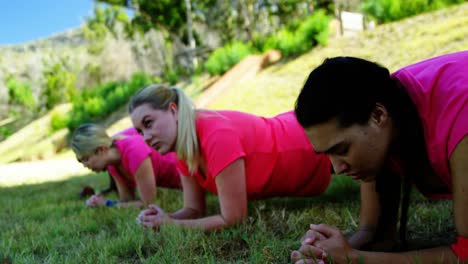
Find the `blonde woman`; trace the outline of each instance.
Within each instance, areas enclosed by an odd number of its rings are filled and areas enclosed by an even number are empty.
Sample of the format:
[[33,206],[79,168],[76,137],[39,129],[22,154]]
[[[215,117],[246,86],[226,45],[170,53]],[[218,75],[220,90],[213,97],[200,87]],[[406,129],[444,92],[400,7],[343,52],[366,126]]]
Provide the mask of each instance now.
[[[79,162],[88,168],[97,172],[107,170],[111,176],[115,179],[119,196],[119,201],[106,200],[102,194],[96,194],[87,199],[87,207],[113,206],[117,205],[122,207],[131,206],[141,207],[150,203],[155,199],[157,187],[176,188],[181,189],[180,178],[176,168],[176,160],[174,152],[163,156],[153,149],[147,146],[142,137],[133,128],[122,131],[112,138],[108,136],[104,128],[94,124],[84,124],[77,128],[72,137],[71,142],[71,146]],[[139,194],[139,201],[135,196],[135,189]]]
[[[161,225],[167,222],[188,227],[209,230],[223,228],[240,222],[247,217],[247,201],[277,196],[313,196],[322,193],[330,183],[331,163],[325,155],[319,155],[315,153],[304,131],[296,120],[293,112],[284,113],[272,118],[266,118],[235,111],[211,111],[194,109],[191,102],[181,90],[175,87],[152,85],[141,90],[130,100],[129,111],[133,125],[151,147],[163,154],[175,151],[178,159],[177,166],[181,174],[184,198],[184,208],[167,215],[159,206],[151,205],[138,216],[137,221],[145,227],[156,229]],[[205,217],[205,194],[207,190],[219,196],[220,214]]]

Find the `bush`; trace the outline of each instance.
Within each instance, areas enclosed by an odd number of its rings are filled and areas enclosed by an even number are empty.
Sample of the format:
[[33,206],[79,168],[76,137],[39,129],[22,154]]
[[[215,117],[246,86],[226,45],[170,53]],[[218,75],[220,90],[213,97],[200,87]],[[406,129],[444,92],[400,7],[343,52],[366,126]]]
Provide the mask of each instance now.
[[0,128],[0,141],[4,141],[2,140],[6,139],[14,133],[13,129],[9,127],[3,126],[1,127]]
[[[275,35],[268,37],[265,41],[258,37],[254,42],[254,47],[261,47],[261,52],[271,49],[277,49],[281,51],[284,56],[292,56],[299,55],[309,50],[318,44],[323,45],[327,44],[329,33],[328,27],[330,19],[321,9],[310,16],[296,27],[286,27],[281,30]],[[294,28],[294,31],[290,30]]]
[[376,19],[378,23],[386,23],[422,13],[425,12],[437,10],[445,7],[451,5],[461,3],[467,0],[367,0],[362,4],[362,9],[364,13]]
[[21,82],[13,77],[9,77],[6,84],[8,89],[9,97],[9,104],[17,104],[28,108],[31,110],[35,108],[37,104],[33,96],[32,92],[31,85],[25,82]]
[[63,63],[56,63],[51,65],[46,68],[43,73],[45,81],[45,86],[42,95],[45,100],[44,104],[45,104],[46,109],[50,110],[55,106],[60,103],[67,102],[73,97],[76,90],[75,86],[76,78],[75,74],[67,70]]
[[318,44],[326,46],[328,42],[329,30],[329,25],[331,18],[325,14],[325,11],[319,10],[312,15],[308,18],[302,23],[300,25],[296,33],[302,41],[308,43],[307,50]]
[[234,42],[223,47],[215,50],[210,56],[205,64],[206,71],[212,75],[220,75],[224,73],[240,61],[245,57],[251,53],[250,48],[245,44],[241,42]]
[[179,74],[175,71],[174,70],[170,70],[166,72],[165,71],[164,78],[169,84],[174,85],[178,82],[180,78]]
[[66,127],[69,121],[69,116],[58,111],[53,111],[51,114],[51,118],[50,125],[52,132],[54,132]]
[[[66,119],[57,118],[57,123],[62,124],[60,120],[66,120],[66,126],[71,131],[75,130],[80,124],[87,122],[95,122],[101,120],[111,113],[127,103],[131,96],[140,89],[152,83],[153,81],[151,77],[143,73],[135,73],[128,82],[111,82],[84,89],[81,93],[74,97],[72,101],[72,109],[69,115]],[[60,125],[52,129],[61,128]]]

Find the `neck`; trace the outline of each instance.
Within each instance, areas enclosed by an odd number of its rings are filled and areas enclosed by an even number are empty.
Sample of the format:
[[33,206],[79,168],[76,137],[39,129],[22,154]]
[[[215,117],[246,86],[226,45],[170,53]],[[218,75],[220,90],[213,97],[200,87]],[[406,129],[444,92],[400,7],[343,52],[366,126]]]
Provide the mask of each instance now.
[[121,161],[121,156],[119,151],[114,147],[110,147],[108,151],[108,155],[109,165],[120,165]]

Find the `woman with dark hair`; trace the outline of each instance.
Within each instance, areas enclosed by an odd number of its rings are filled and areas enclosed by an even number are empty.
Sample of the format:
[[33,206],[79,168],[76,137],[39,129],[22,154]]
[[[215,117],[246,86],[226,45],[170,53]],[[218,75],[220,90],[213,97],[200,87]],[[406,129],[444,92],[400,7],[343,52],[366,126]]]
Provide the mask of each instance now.
[[[300,250],[292,252],[291,259],[300,263],[315,263],[314,258],[323,259],[330,257],[337,263],[357,262],[360,258],[366,263],[402,263],[418,261],[425,263],[437,260],[443,262],[468,261],[468,50],[434,58],[408,66],[390,75],[387,69],[369,61],[351,57],[339,57],[328,59],[310,74],[297,100],[295,110],[298,121],[304,127],[315,150],[329,155],[336,173],[346,174],[361,182],[360,229],[347,241],[337,228],[323,224],[312,225],[304,238]],[[416,251],[396,253],[383,253],[363,251],[364,249],[389,251],[397,240],[397,229],[398,211],[401,199],[400,238],[404,247],[410,187],[413,185],[428,198],[453,198],[454,217],[458,238],[452,245]]]

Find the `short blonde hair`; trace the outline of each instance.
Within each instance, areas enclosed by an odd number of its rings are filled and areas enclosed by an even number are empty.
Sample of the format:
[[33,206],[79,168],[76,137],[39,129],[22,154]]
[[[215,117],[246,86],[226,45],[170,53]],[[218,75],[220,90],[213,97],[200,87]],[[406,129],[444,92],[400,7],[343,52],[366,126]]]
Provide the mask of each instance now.
[[132,113],[135,108],[144,104],[148,104],[154,109],[168,111],[170,103],[175,103],[178,107],[178,122],[176,146],[176,153],[179,159],[186,160],[190,173],[194,173],[198,168],[200,159],[198,138],[196,133],[195,118],[196,114],[194,105],[180,88],[173,86],[170,87],[159,84],[153,84],[138,91],[130,100],[128,109],[130,114]]
[[113,143],[113,139],[107,134],[104,128],[98,125],[90,123],[86,123],[79,126],[74,132],[71,139],[71,147],[77,157],[87,156],[92,154],[101,146],[111,147]]

